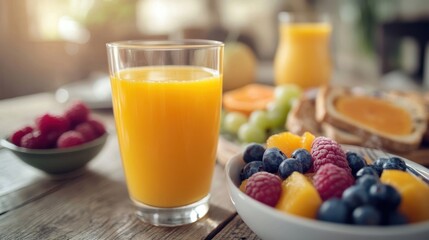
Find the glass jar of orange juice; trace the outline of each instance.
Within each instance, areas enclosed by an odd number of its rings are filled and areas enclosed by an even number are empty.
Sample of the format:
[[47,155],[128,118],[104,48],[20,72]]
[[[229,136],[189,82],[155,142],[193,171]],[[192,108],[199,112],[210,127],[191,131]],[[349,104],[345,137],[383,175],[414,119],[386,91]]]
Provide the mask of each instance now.
[[327,85],[331,77],[331,68],[330,49],[329,45],[331,32],[331,26],[326,15],[313,15],[297,14],[285,12],[279,13],[279,42],[274,61],[274,70],[275,84],[278,85],[286,83],[291,83],[296,84],[305,89]]

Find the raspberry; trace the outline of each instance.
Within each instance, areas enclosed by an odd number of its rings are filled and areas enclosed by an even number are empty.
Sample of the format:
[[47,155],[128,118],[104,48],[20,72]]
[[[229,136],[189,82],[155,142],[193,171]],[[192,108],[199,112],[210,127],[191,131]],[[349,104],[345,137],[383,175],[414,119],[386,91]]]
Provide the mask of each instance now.
[[64,115],[70,122],[72,126],[75,126],[79,124],[80,123],[85,122],[88,118],[89,114],[89,110],[87,106],[83,103],[79,101],[78,101],[74,103],[65,111]]
[[258,172],[251,176],[247,181],[245,189],[245,193],[254,199],[267,205],[274,207],[277,203],[280,197],[282,188],[281,185],[281,179],[276,175],[266,172]]
[[83,138],[84,138],[85,142],[88,142],[97,138],[97,134],[98,135],[96,131],[90,123],[86,122],[82,123],[80,123],[80,124],[76,126],[74,130],[82,134]]
[[317,172],[320,167],[328,163],[336,164],[337,166],[345,169],[350,172],[351,170],[346,159],[346,155],[339,144],[335,142],[335,141],[325,137],[317,137],[314,141],[312,145],[311,154],[314,161],[313,163],[314,167],[314,171]]
[[350,172],[343,168],[331,163],[327,163],[322,165],[316,173],[313,178],[313,183],[320,195],[323,200],[326,200],[334,197],[341,198],[343,191],[354,184],[354,180]]
[[63,133],[58,139],[57,144],[58,148],[65,148],[79,145],[85,142],[84,139],[84,138],[81,133],[73,130]]
[[12,134],[9,139],[11,142],[17,146],[21,146],[21,139],[27,134],[32,132],[33,131],[33,127],[30,126],[26,126],[19,129]]
[[87,121],[91,126],[92,124],[93,129],[96,131],[97,135],[97,137],[101,136],[102,135],[106,132],[105,126],[98,120],[94,119],[90,119]]
[[42,131],[36,130],[35,131],[28,133],[22,137],[20,144],[21,147],[33,149],[43,149],[48,148],[50,144],[49,143],[47,139],[47,138],[48,137],[41,132]]
[[43,134],[55,133],[59,136],[60,135],[64,132],[70,129],[70,123],[68,119],[62,116],[58,116],[50,114],[45,114],[36,119],[36,126]]

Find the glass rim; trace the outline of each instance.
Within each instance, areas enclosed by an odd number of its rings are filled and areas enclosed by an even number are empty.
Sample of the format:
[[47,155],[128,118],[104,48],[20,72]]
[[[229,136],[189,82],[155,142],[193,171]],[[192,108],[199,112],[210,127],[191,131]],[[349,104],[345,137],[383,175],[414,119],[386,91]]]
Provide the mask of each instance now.
[[326,12],[315,13],[297,12],[291,12],[283,11],[278,13],[278,19],[280,23],[318,23],[316,22],[323,23],[328,23],[330,19],[329,18],[329,14]]
[[224,46],[224,42],[214,40],[198,39],[182,39],[178,40],[133,40],[119,41],[106,43],[106,47],[110,49],[111,48],[125,49],[146,50],[166,50],[189,49],[202,49],[207,48],[220,47]]

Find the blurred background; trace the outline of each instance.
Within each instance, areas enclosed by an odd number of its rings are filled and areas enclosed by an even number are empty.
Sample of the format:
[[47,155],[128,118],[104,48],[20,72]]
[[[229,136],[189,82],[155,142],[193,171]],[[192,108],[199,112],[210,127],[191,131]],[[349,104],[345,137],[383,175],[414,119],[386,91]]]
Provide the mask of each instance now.
[[334,63],[334,81],[359,85],[372,84],[380,84],[386,87],[425,89],[429,86],[429,52],[428,48],[429,32],[429,5],[427,0],[243,0],[36,0],[0,0],[0,99],[15,97],[45,91],[54,91],[62,86],[76,82],[89,81],[107,76],[107,61],[105,43],[118,40],[141,39],[207,38],[225,41],[239,41],[247,44],[254,52],[258,62],[258,81],[272,83],[272,64],[278,41],[278,13],[282,11],[303,12],[313,11],[327,12],[330,16],[333,27],[331,43]]

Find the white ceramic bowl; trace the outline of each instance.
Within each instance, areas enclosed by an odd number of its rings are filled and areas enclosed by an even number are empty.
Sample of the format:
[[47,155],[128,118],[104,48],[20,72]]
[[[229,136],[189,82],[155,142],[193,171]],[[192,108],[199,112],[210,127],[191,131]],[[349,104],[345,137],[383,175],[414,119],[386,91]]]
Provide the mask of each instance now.
[[[298,240],[311,240],[315,239],[324,240],[338,240],[342,239],[351,240],[405,240],[425,240],[429,239],[429,221],[419,223],[400,226],[366,227],[331,223],[314,220],[280,212],[251,198],[239,190],[240,179],[239,175],[241,170],[244,165],[241,154],[235,156],[227,162],[226,167],[227,183],[230,197],[238,213],[244,222],[260,237],[267,240],[285,239]],[[427,179],[429,175],[428,169],[408,160],[404,159],[412,172],[419,174]],[[368,153],[374,154],[373,158],[387,154],[376,150],[372,150]],[[364,149],[358,147],[348,146],[344,148],[356,151]]]

